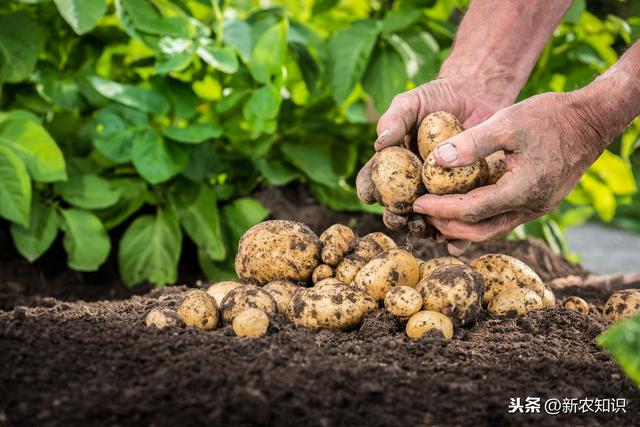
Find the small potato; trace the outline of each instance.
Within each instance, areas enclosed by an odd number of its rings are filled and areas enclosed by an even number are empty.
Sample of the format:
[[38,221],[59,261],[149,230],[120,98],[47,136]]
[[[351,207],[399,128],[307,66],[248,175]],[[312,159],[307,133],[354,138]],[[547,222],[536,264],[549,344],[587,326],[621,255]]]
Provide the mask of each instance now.
[[453,168],[446,168],[438,166],[432,153],[431,153],[423,165],[422,172],[422,179],[428,193],[441,195],[448,194],[464,194],[474,189],[485,185],[489,178],[489,170],[486,161],[482,159],[468,166]]
[[506,173],[507,168],[505,155],[503,151],[498,151],[486,157],[485,160],[487,162],[489,173],[489,177],[487,185],[491,185],[496,184],[501,177]]
[[269,292],[260,287],[253,285],[243,285],[232,290],[227,294],[223,300],[220,308],[222,319],[225,324],[231,323],[236,316],[241,312],[250,308],[256,308],[261,310],[270,315],[276,312],[277,308],[276,302]]
[[565,309],[578,312],[579,313],[585,315],[589,313],[589,306],[587,302],[583,299],[579,297],[575,296],[572,296],[565,298],[562,304]]
[[237,287],[242,286],[242,283],[234,281],[224,281],[215,283],[207,288],[206,292],[215,299],[217,305],[219,308],[224,297],[228,292]]
[[356,241],[351,255],[356,256],[368,262],[384,251],[382,247],[373,239],[369,237],[364,237]]
[[497,294],[490,300],[487,310],[491,313],[500,316],[506,315],[511,312],[515,312],[521,315],[525,314],[531,311],[543,308],[542,300],[539,294],[527,288],[513,287]]
[[325,328],[343,330],[348,330],[356,327],[361,324],[365,314],[377,308],[375,300],[365,293],[355,287],[338,284],[325,283],[321,286],[306,289],[295,294],[288,305],[286,315],[292,323],[313,329]]
[[419,271],[416,259],[407,251],[400,249],[393,249],[378,256],[365,265],[357,274],[354,280],[354,285],[358,288],[366,292],[370,295],[377,301],[382,301],[391,288],[395,286],[406,286],[415,287],[418,282],[419,276]]
[[390,237],[384,233],[380,232],[373,232],[368,234],[363,237],[365,239],[371,239],[375,241],[381,247],[383,251],[388,251],[392,249],[396,249],[398,247],[395,241]]
[[465,265],[446,265],[436,269],[428,276],[419,282],[416,288],[421,294],[423,301],[422,309],[439,312],[449,317],[455,325],[463,325],[476,319],[482,308],[482,299],[484,291],[483,276]]
[[407,214],[413,212],[413,202],[425,192],[421,177],[422,162],[415,154],[408,150],[400,147],[388,147],[375,154],[372,160],[371,173],[371,178],[380,196],[379,202],[392,213],[399,214]]
[[383,215],[383,222],[386,227],[392,230],[400,230],[404,228],[407,224],[408,220],[408,215],[401,215],[390,212],[388,209],[385,209]]
[[544,286],[544,291],[542,297],[542,299],[543,307],[547,308],[548,307],[554,307],[556,304],[556,298],[554,293],[550,287],[546,284]]
[[240,337],[256,338],[266,334],[270,323],[268,315],[262,310],[254,308],[250,308],[242,311],[233,319],[232,328],[236,335]]
[[616,322],[640,312],[640,289],[626,289],[615,292],[606,303],[603,308],[603,319],[613,322]]
[[449,256],[444,256],[442,257],[432,258],[421,263],[419,267],[420,269],[420,280],[422,280],[430,275],[436,268],[447,265],[464,265],[464,262],[457,258]]
[[406,325],[406,332],[409,337],[413,339],[418,339],[427,333],[434,330],[439,331],[446,340],[450,340],[453,336],[453,325],[450,319],[441,313],[432,311],[419,311],[411,316]]
[[322,264],[314,269],[312,276],[312,281],[314,284],[322,280],[333,277],[334,273],[333,269],[329,265],[325,264]]
[[287,306],[294,294],[304,288],[290,281],[282,280],[270,282],[262,288],[272,296],[276,303],[278,313],[284,314]]
[[322,244],[318,236],[307,226],[298,222],[281,220],[270,220],[257,224],[246,231],[240,240],[235,262],[236,273],[243,282],[256,283],[262,285],[275,280],[290,280],[296,282],[306,282],[310,280],[313,270],[320,262]]
[[479,257],[470,262],[469,266],[483,275],[485,284],[485,292],[483,300],[485,307],[495,295],[506,290],[514,287],[527,288],[533,290],[542,298],[544,294],[544,283],[536,273],[527,265],[523,262],[513,257],[502,254],[488,254]]
[[335,278],[339,281],[343,283],[348,284],[352,283],[360,269],[367,263],[365,260],[360,257],[353,255],[348,255],[342,260],[335,270]]
[[345,225],[341,224],[334,224],[325,230],[320,236],[323,247],[321,255],[322,262],[332,267],[336,266],[348,252],[356,237],[352,229]]
[[426,159],[436,146],[440,143],[463,132],[463,127],[459,120],[452,114],[443,111],[439,111],[427,115],[421,122],[418,129],[417,138],[418,150],[423,160]]
[[208,330],[212,330],[217,327],[219,320],[219,312],[214,298],[201,289],[197,289],[188,291],[183,301],[176,311],[182,321],[187,326],[191,326],[199,329]]
[[148,314],[146,318],[146,326],[149,327],[154,326],[159,329],[162,329],[166,327],[177,327],[181,326],[182,322],[180,318],[176,312],[172,310],[168,309],[155,308],[151,310]]
[[422,296],[415,288],[407,286],[395,286],[386,295],[384,299],[384,306],[389,313],[400,318],[407,318],[420,310],[422,306]]

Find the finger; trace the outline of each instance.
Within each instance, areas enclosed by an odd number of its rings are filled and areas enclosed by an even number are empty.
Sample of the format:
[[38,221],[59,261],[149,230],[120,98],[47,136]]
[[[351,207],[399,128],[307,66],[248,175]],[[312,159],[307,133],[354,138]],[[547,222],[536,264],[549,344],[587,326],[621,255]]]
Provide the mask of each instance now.
[[390,146],[402,144],[406,135],[410,133],[416,122],[420,107],[419,95],[413,90],[395,96],[386,112],[380,118],[377,125],[378,138],[375,143],[374,148],[379,151]]
[[526,214],[517,212],[508,212],[474,224],[465,223],[461,221],[436,218],[429,218],[426,220],[430,223],[446,236],[451,238],[468,240],[474,242],[479,242],[496,239],[502,237],[514,229],[514,228],[530,219]]
[[368,204],[372,204],[376,202],[375,193],[375,187],[371,179],[371,169],[372,159],[370,159],[361,169],[358,173],[356,180],[356,188],[357,194],[360,200]]
[[471,246],[471,241],[467,240],[452,240],[447,243],[447,247],[448,253],[452,256],[458,257],[464,254],[464,252]]
[[383,222],[387,228],[398,231],[402,229],[406,226],[408,221],[408,216],[395,214],[385,209],[383,215]]

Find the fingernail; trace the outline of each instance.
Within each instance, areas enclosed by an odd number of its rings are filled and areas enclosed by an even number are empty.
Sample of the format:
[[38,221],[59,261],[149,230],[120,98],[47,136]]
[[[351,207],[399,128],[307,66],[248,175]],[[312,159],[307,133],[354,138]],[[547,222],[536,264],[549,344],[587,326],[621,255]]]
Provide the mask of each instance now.
[[458,157],[458,153],[457,149],[454,144],[448,143],[443,144],[437,147],[437,152],[441,159],[448,163],[455,161]]
[[375,143],[377,145],[382,144],[386,136],[390,134],[390,129],[386,128],[379,134],[377,139]]

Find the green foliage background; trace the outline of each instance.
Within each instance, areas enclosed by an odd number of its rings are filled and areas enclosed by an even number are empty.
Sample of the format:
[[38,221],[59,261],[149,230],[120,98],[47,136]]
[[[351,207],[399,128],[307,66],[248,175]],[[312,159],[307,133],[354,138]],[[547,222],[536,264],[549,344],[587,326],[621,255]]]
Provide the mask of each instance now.
[[[371,118],[385,110],[393,95],[434,78],[453,41],[456,23],[467,4],[464,0],[381,1],[343,0],[269,1],[149,0],[19,0],[0,4],[0,216],[11,223],[11,235],[20,253],[32,262],[46,252],[58,235],[62,234],[70,268],[92,272],[102,265],[111,251],[117,251],[122,278],[132,286],[147,280],[159,286],[175,282],[184,238],[197,244],[200,267],[211,280],[233,276],[232,256],[242,231],[267,217],[268,211],[250,194],[263,185],[283,185],[296,181],[303,182],[320,202],[338,210],[380,212],[357,201],[353,187],[355,173],[371,154],[375,131]],[[586,9],[584,0],[577,0],[544,52],[521,96],[552,90],[563,91],[582,86],[613,63],[621,51],[639,35],[640,20],[631,4],[621,2],[611,6],[593,3],[597,16]],[[640,200],[632,168],[635,152],[640,142],[640,126],[634,125],[606,152],[557,211],[520,228],[515,234],[543,236],[556,250],[567,252],[563,229],[595,216],[640,231]],[[125,231],[120,240],[112,239],[113,229]]]

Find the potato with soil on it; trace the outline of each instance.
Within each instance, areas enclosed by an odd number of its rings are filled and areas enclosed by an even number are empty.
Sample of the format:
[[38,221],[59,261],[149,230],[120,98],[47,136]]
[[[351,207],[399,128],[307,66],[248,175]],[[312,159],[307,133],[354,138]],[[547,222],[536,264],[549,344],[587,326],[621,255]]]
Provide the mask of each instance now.
[[418,129],[417,140],[418,150],[422,159],[426,159],[436,146],[442,142],[463,132],[464,128],[460,122],[453,114],[442,111],[437,111],[426,116],[421,122]]
[[484,281],[482,275],[465,265],[445,265],[436,269],[428,276],[420,281],[416,287],[423,297],[423,310],[436,311],[449,317],[455,325],[463,325],[476,319],[482,308],[482,299],[484,291]]
[[334,271],[328,264],[322,264],[314,269],[312,276],[312,281],[314,284],[320,281],[334,276]]
[[625,289],[616,292],[610,296],[603,308],[603,318],[608,321],[615,322],[631,316],[640,312],[640,289]]
[[376,301],[364,292],[354,287],[341,284],[325,283],[320,286],[306,289],[295,294],[287,307],[287,317],[292,323],[313,329],[325,328],[343,330],[353,329],[362,323],[364,316],[369,312],[377,308]]
[[419,311],[411,316],[406,325],[406,332],[409,337],[417,340],[429,332],[434,331],[439,331],[446,340],[450,340],[453,336],[453,324],[449,318],[441,313],[432,311]]
[[215,299],[217,306],[220,307],[222,301],[226,294],[237,287],[244,285],[240,282],[232,281],[221,281],[223,282],[218,282],[211,285],[207,288],[206,292]]
[[485,291],[482,305],[487,306],[493,297],[497,294],[515,287],[518,288],[527,288],[537,293],[541,299],[544,294],[545,285],[538,275],[525,263],[513,257],[502,254],[489,254],[478,257],[469,263],[469,267],[483,275],[485,286]]
[[161,329],[168,327],[178,327],[182,325],[182,321],[178,315],[174,310],[158,308],[155,308],[150,311],[147,316],[145,322],[147,327],[155,326],[156,328]]
[[296,282],[308,282],[311,278],[312,272],[320,262],[322,244],[318,236],[307,226],[298,222],[281,220],[270,220],[258,224],[250,228],[240,239],[238,250],[235,260],[236,272],[242,281],[263,285],[273,280],[290,280]]
[[220,307],[223,322],[227,324],[231,323],[236,316],[241,312],[250,308],[256,308],[261,310],[270,315],[277,311],[277,304],[271,294],[259,286],[253,285],[243,285],[232,290],[225,296]]
[[352,229],[345,225],[341,224],[334,224],[328,228],[320,235],[320,239],[323,245],[321,255],[322,262],[332,267],[336,266],[348,252],[352,244],[356,238]]
[[367,261],[358,256],[354,255],[348,255],[340,262],[336,268],[334,277],[339,281],[343,283],[348,284],[352,283],[360,269],[366,265]]
[[447,168],[437,165],[432,153],[425,160],[422,170],[422,179],[425,187],[429,193],[438,195],[455,194],[464,194],[476,188],[486,185],[489,179],[489,167],[484,159],[478,161],[468,166],[453,168]]
[[183,301],[177,309],[177,313],[182,321],[187,326],[191,326],[199,329],[208,330],[212,330],[217,327],[219,320],[219,311],[214,298],[201,289],[187,291]]
[[579,297],[575,296],[569,296],[563,300],[562,304],[563,308],[571,311],[575,311],[581,314],[585,315],[589,313],[589,306],[587,302],[583,299]]
[[427,277],[436,269],[443,266],[454,265],[465,265],[464,262],[457,258],[450,256],[443,256],[434,258],[421,262],[419,266],[420,272],[420,281]]
[[377,243],[382,249],[382,251],[387,251],[398,248],[396,242],[389,236],[382,232],[373,232],[368,234],[363,237],[365,239],[371,239]]
[[523,315],[531,311],[543,308],[542,300],[539,294],[528,288],[512,287],[495,295],[488,304],[487,311],[495,315],[502,316],[512,313]]
[[287,305],[295,293],[305,288],[290,281],[282,280],[270,282],[262,288],[270,294],[276,303],[277,307],[277,311],[281,314],[285,313]]
[[556,304],[556,298],[554,293],[550,287],[546,284],[544,284],[544,293],[543,291],[542,299],[543,307],[547,308],[548,307],[554,307]]
[[407,286],[395,286],[386,295],[384,299],[384,306],[389,313],[397,317],[403,318],[407,318],[421,310],[423,301],[420,293],[415,288]]
[[498,151],[490,155],[485,158],[488,167],[489,175],[488,181],[485,185],[491,185],[496,184],[501,177],[505,174],[507,170],[506,159],[505,155],[503,151]]
[[250,308],[241,312],[233,319],[232,328],[235,334],[240,337],[256,338],[266,334],[270,323],[268,315],[262,310],[254,308]]
[[407,214],[413,212],[413,202],[425,192],[421,176],[422,163],[418,157],[409,150],[399,147],[388,147],[375,154],[372,161],[371,172],[371,179],[374,184],[379,196],[378,202],[391,212],[397,214]]
[[383,253],[366,264],[357,274],[353,282],[356,287],[366,292],[370,295],[377,301],[382,301],[391,288],[395,286],[406,286],[415,287],[419,279],[419,273],[418,264],[413,255],[402,249],[395,249]]
[[376,242],[373,238],[369,237],[364,237],[357,240],[353,245],[353,249],[350,255],[358,257],[366,261],[367,262],[374,258],[384,251],[381,245]]

